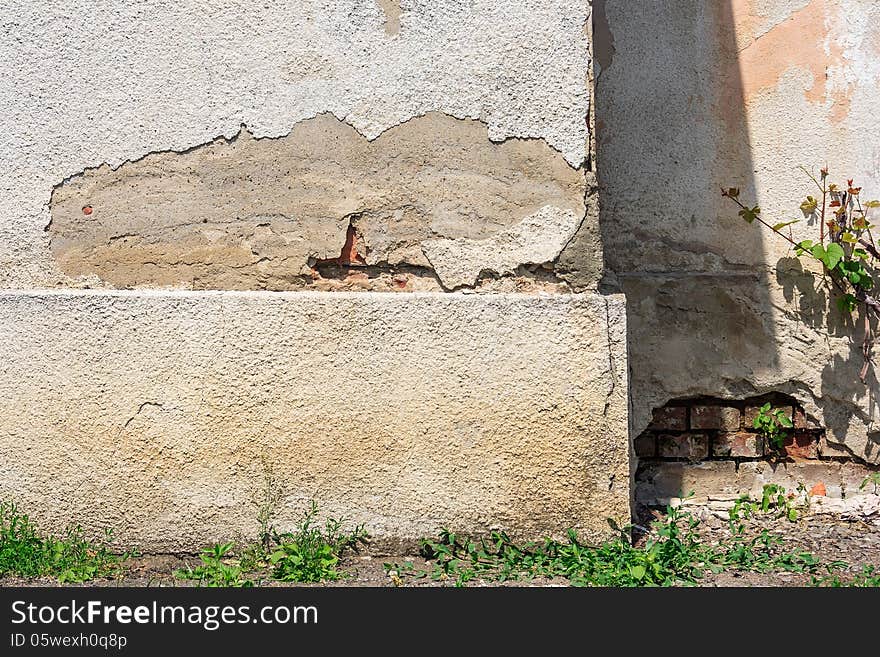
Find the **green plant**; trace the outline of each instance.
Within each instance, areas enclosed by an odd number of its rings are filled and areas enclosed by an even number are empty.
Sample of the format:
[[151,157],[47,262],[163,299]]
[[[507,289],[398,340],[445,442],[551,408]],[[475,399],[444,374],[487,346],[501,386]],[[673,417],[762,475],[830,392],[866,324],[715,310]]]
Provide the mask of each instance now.
[[792,419],[787,416],[784,410],[772,408],[771,403],[766,403],[760,407],[756,416],[753,421],[753,427],[758,430],[760,434],[768,444],[777,449],[781,449],[788,434],[787,430],[793,427]]
[[[869,588],[880,587],[880,570],[874,566],[864,566],[860,573],[848,579],[843,579],[838,575],[833,575],[829,577],[821,577],[813,576],[812,581],[813,586],[830,587],[862,587]],[[835,566],[845,566],[845,564],[839,563]]]
[[873,484],[873,493],[878,495],[878,490],[880,490],[880,472],[874,472],[869,475],[862,481],[858,490],[862,490],[868,486],[869,484]]
[[174,576],[180,579],[196,581],[199,586],[212,587],[253,587],[253,581],[244,578],[242,568],[238,565],[231,562],[231,552],[234,545],[231,541],[227,543],[217,544],[200,552],[201,564],[194,568],[189,566],[175,571]]
[[740,208],[739,215],[749,224],[757,222],[791,244],[797,256],[806,256],[821,264],[824,277],[836,291],[838,309],[848,317],[860,307],[864,318],[864,338],[862,344],[864,363],[859,376],[864,384],[872,358],[873,336],[870,320],[880,318],[880,302],[872,295],[875,284],[874,266],[880,256],[871,231],[873,227],[868,218],[869,211],[880,206],[880,201],[861,202],[861,187],[855,187],[851,179],[844,185],[828,183],[828,168],[822,168],[818,177],[801,167],[821,193],[821,197],[807,196],[799,207],[803,217],[819,224],[818,240],[806,239],[796,241],[792,235],[791,226],[802,221],[798,219],[771,223],[762,219],[760,206],[751,206],[741,201],[739,188],[722,189],[722,196],[731,200]]
[[788,493],[783,486],[776,484],[764,484],[760,502],[755,501],[747,494],[737,499],[729,512],[729,522],[731,531],[735,533],[735,529],[742,526],[735,524],[743,518],[750,518],[759,511],[765,514],[775,511],[776,517],[784,517],[793,522],[797,520],[799,516],[798,506],[809,506],[809,496],[803,483],[798,485],[798,494]]
[[248,572],[254,571],[268,566],[275,530],[273,522],[277,512],[278,505],[283,497],[283,491],[274,475],[271,463],[264,456],[262,460],[263,472],[263,485],[252,498],[253,503],[257,506],[257,516],[258,530],[257,541],[243,548],[240,552],[240,564],[243,571]]
[[[785,553],[780,548],[781,540],[765,531],[755,538],[746,537],[744,525],[739,525],[730,541],[716,546],[706,545],[699,538],[697,531],[699,520],[680,509],[667,507],[665,516],[655,521],[648,538],[641,547],[632,545],[625,530],[612,523],[612,527],[619,535],[612,540],[593,546],[583,543],[571,529],[563,541],[548,539],[540,543],[515,544],[505,532],[494,532],[486,539],[468,539],[448,530],[442,530],[436,540],[422,539],[423,556],[433,561],[431,576],[439,580],[452,580],[457,587],[477,578],[501,580],[538,577],[563,577],[576,585],[611,586],[662,586],[695,584],[708,570],[717,572],[728,569],[757,571],[782,570],[797,572],[813,572],[819,561],[807,552]],[[398,578],[405,573],[397,569]]]
[[62,583],[87,581],[96,577],[108,576],[116,573],[125,556],[119,557],[110,552],[107,544],[113,535],[108,530],[105,543],[97,544],[86,540],[79,526],[69,528],[61,538],[41,535],[26,514],[20,513],[13,502],[0,502],[0,576],[12,575],[22,577],[52,576]]
[[340,557],[345,550],[357,550],[360,544],[367,542],[368,536],[361,525],[350,531],[343,531],[344,520],[328,519],[323,528],[316,525],[318,510],[317,504],[312,501],[295,531],[274,536],[277,547],[268,557],[273,568],[272,577],[278,580],[292,582],[313,582],[337,580],[345,575],[337,569]]

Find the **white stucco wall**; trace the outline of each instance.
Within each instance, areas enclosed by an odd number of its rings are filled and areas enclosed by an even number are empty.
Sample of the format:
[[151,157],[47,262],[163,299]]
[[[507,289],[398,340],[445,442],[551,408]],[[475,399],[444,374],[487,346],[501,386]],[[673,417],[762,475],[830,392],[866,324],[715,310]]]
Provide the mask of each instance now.
[[296,2],[247,3],[194,0],[115,2],[41,0],[37,2],[4,3],[0,11],[0,59],[5,65],[0,81],[0,235],[0,286],[34,287],[72,284],[57,269],[48,251],[49,200],[53,187],[68,177],[106,162],[115,166],[156,151],[189,149],[222,135],[232,138],[245,123],[255,136],[284,136],[300,121],[328,111],[371,139],[393,126],[431,111],[486,122],[490,139],[543,138],[574,167],[582,165],[588,153],[589,70],[588,7],[579,0],[485,0],[463,3],[453,0],[400,0],[399,33],[387,34],[383,9],[373,0],[304,0]]
[[[256,515],[253,499],[269,462],[285,492],[277,522],[290,523],[313,497],[326,512],[363,522],[380,543],[416,539],[445,526],[476,533],[498,525],[532,538],[574,527],[597,539],[608,533],[607,516],[624,522],[629,499],[624,299],[570,292],[594,286],[601,271],[589,129],[591,95],[589,5],[581,0],[313,0],[262,3],[73,0],[1,4],[0,24],[0,282],[0,496],[15,499],[49,529],[79,522],[91,532],[112,526],[121,545],[153,550],[196,550],[209,541],[253,535]],[[253,292],[296,288],[344,245],[373,247],[358,270],[322,280],[325,289],[368,287],[377,268],[389,293]],[[56,238],[73,261],[91,247],[83,235],[121,248],[100,262],[99,274],[126,262],[126,277],[67,274],[57,261]],[[169,290],[198,286],[130,255],[137,230],[143,253],[151,249],[184,270],[194,258],[217,292]],[[487,268],[502,278],[510,294],[405,293],[472,286]],[[260,204],[246,229],[232,230],[242,199],[258,198],[274,189],[273,203],[307,208],[301,213]],[[388,253],[406,252],[409,280],[375,247],[380,241]],[[207,205],[221,198],[202,221],[188,215],[195,193]],[[258,264],[250,279],[211,269],[235,266]],[[257,252],[260,239],[290,268],[283,270]],[[533,188],[518,202],[508,191],[524,179]],[[420,258],[418,239],[434,237],[430,258]],[[180,213],[161,221],[149,220],[158,207]],[[285,213],[283,231],[273,232],[272,213]],[[423,177],[407,191],[394,181]],[[347,243],[357,217],[358,243]],[[407,243],[392,229],[406,223]]]

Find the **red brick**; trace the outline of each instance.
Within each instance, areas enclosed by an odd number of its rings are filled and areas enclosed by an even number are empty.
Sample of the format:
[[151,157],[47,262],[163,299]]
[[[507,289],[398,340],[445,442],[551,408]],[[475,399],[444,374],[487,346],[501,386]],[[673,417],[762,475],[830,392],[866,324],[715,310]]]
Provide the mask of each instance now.
[[730,407],[711,405],[693,406],[691,409],[691,428],[696,429],[718,429],[730,431],[736,431],[740,429],[740,413],[738,409]]
[[783,447],[787,456],[797,459],[814,459],[818,458],[818,437],[812,433],[803,431],[792,431],[784,440]]
[[654,434],[645,432],[634,440],[634,451],[636,456],[640,458],[652,458],[656,456],[656,439]]
[[653,410],[653,419],[649,428],[656,430],[675,431],[683,431],[687,429],[686,422],[686,413],[687,409],[684,407],[661,407]]
[[[750,406],[745,409],[743,416],[743,424],[745,428],[750,429],[754,428],[754,421],[761,407],[759,406]],[[772,412],[776,410],[783,410],[785,414],[788,418],[792,418],[793,410],[792,406],[785,406],[777,407],[773,406],[770,410]]]
[[750,458],[759,457],[763,455],[763,438],[756,434],[739,431],[734,433],[721,433],[714,439],[712,451],[715,457]]
[[708,457],[708,447],[709,443],[707,434],[697,433],[688,433],[677,435],[662,434],[658,438],[658,447],[659,455],[664,458],[677,458],[688,459],[692,461],[698,461]]
[[795,408],[793,418],[793,424],[796,429],[819,429],[820,425],[811,419],[808,419],[803,409],[799,408]]

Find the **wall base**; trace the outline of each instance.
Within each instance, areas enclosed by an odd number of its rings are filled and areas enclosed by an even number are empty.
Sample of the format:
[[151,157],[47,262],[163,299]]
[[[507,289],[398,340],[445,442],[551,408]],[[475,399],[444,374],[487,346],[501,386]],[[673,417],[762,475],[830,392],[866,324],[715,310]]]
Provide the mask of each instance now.
[[574,527],[592,540],[606,536],[608,516],[625,523],[630,511],[625,308],[623,296],[577,295],[542,296],[441,294],[189,292],[13,291],[0,293],[0,497],[14,500],[41,525],[55,531],[76,522],[93,534],[112,527],[117,544],[147,551],[194,551],[213,541],[254,536],[269,474],[279,501],[275,523],[280,530],[290,527],[313,498],[325,512],[363,524],[379,543],[416,540],[446,527],[469,533],[501,526],[520,538],[536,538]]

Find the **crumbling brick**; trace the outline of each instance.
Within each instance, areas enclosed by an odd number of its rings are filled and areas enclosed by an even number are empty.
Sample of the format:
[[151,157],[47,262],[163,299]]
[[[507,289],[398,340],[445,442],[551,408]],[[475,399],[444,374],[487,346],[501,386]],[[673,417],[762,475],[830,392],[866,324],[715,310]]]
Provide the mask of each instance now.
[[748,458],[754,458],[762,456],[764,451],[763,438],[757,434],[741,431],[730,433],[731,432],[720,433],[713,441],[712,452],[714,457]]
[[818,449],[819,441],[815,434],[801,430],[796,430],[789,433],[783,443],[783,449],[787,456],[797,459],[814,459],[818,458]]
[[638,457],[641,459],[649,459],[657,456],[657,441],[653,433],[644,433],[633,441],[633,449]]
[[736,431],[740,429],[740,412],[737,408],[723,406],[711,405],[700,405],[691,407],[691,428],[696,429],[715,429],[729,431]]
[[807,417],[803,409],[799,407],[795,407],[792,419],[795,429],[809,429],[813,430],[821,428],[818,423]]
[[683,431],[687,429],[686,422],[686,417],[687,411],[686,407],[666,407],[654,409],[653,414],[653,419],[649,428],[662,431]]
[[698,461],[707,458],[709,453],[709,440],[707,435],[703,433],[688,433],[686,434],[661,434],[658,438],[658,451],[660,456],[664,458],[678,458]]

